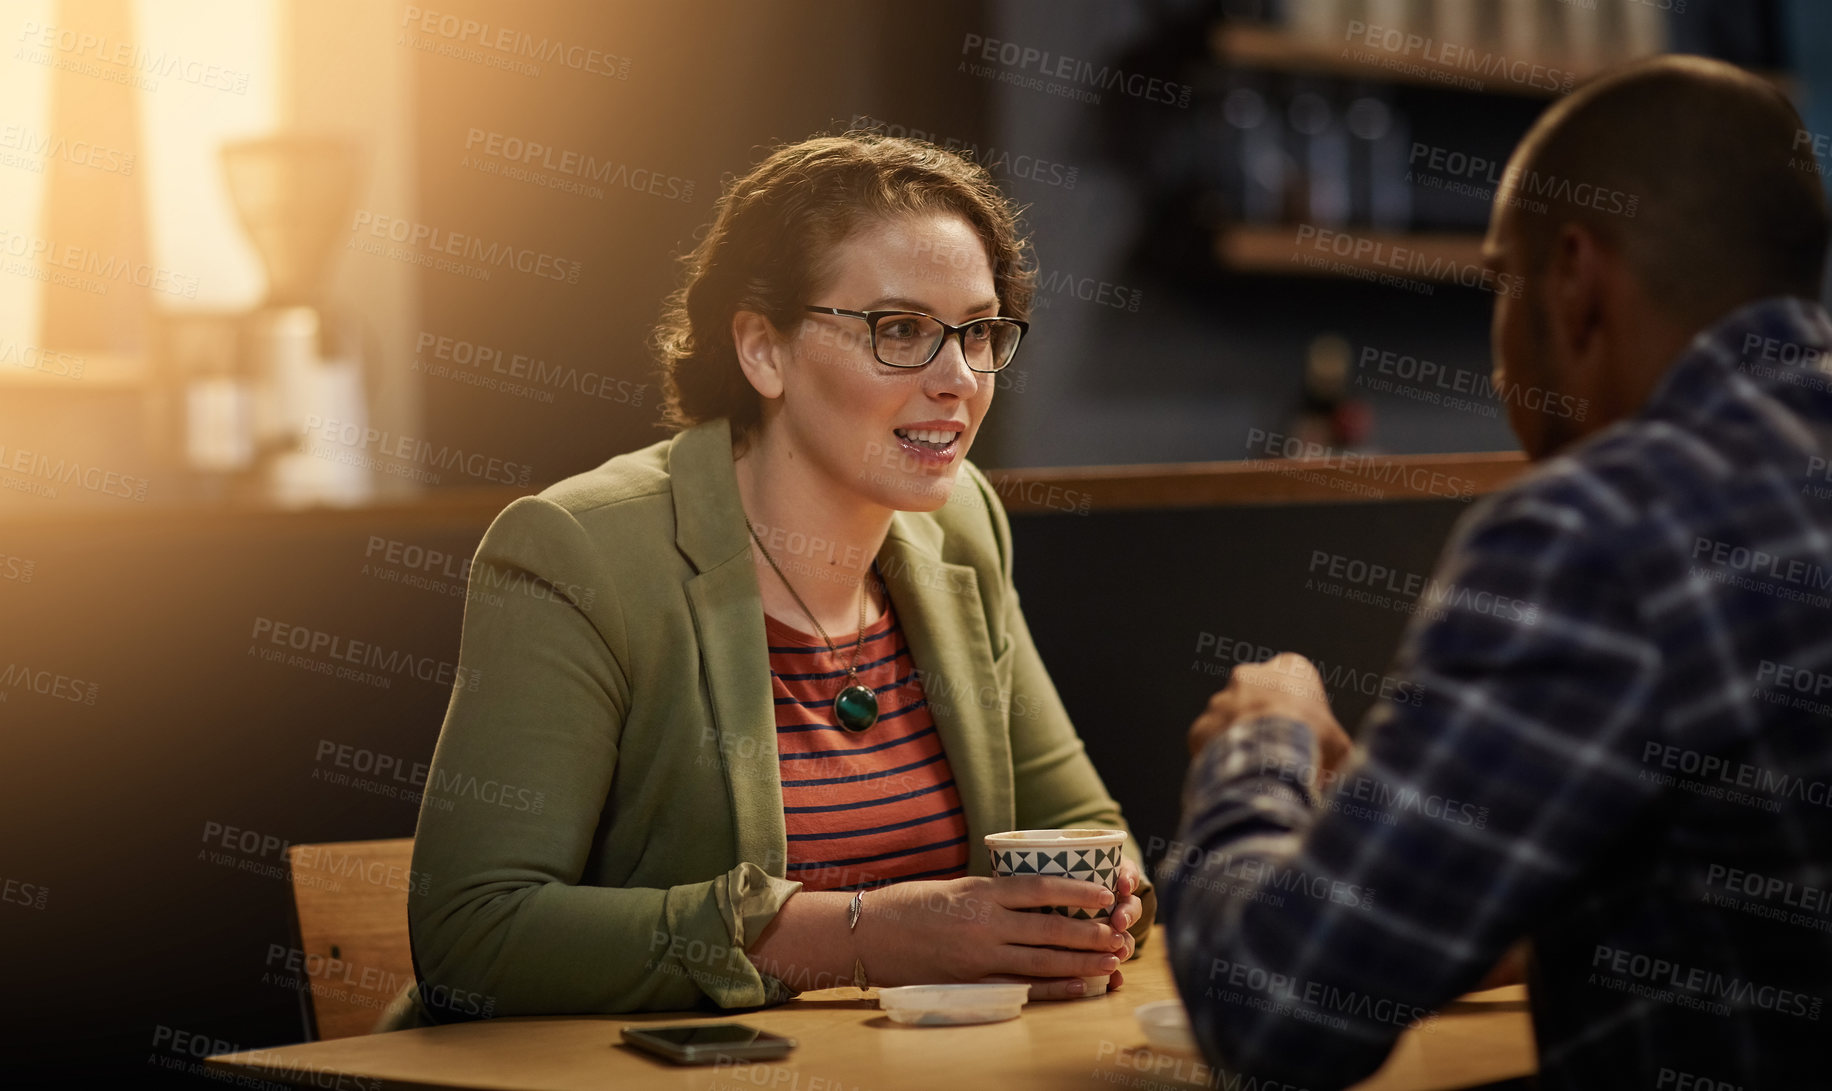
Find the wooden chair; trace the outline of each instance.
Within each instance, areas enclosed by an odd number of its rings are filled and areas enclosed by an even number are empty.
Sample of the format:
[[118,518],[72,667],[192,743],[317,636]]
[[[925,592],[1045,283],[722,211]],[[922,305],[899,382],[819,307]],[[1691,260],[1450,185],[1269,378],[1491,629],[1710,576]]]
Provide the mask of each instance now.
[[279,979],[296,978],[307,1037],[323,1040],[368,1034],[403,987],[415,981],[408,931],[407,905],[409,889],[424,879],[411,870],[412,838],[386,840],[292,845],[287,852],[293,895],[296,944],[291,950],[268,952],[269,972]]

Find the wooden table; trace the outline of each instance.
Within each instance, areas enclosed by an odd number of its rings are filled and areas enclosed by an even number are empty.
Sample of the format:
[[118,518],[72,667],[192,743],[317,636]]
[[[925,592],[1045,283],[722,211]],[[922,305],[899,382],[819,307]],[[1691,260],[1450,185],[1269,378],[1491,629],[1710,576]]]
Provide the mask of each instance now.
[[[786,1005],[736,1016],[739,1021],[799,1040],[800,1046],[783,1062],[678,1067],[622,1045],[619,1028],[629,1024],[716,1021],[701,1013],[652,1013],[624,1016],[506,1018],[242,1052],[209,1058],[208,1065],[222,1071],[316,1087],[344,1089],[413,1086],[553,1091],[654,1088],[700,1091],[882,1091],[993,1088],[1003,1091],[1027,1089],[1228,1087],[1228,1080],[1197,1058],[1149,1050],[1132,1012],[1141,1004],[1175,997],[1161,926],[1139,958],[1124,966],[1125,986],[1100,998],[1027,1004],[1020,1019],[978,1026],[915,1028],[889,1022],[869,994],[849,988],[808,992]],[[1430,1029],[1406,1032],[1381,1071],[1357,1087],[1370,1091],[1436,1091],[1507,1079],[1535,1071],[1535,1052],[1523,988],[1514,987],[1468,997],[1443,1012]]]

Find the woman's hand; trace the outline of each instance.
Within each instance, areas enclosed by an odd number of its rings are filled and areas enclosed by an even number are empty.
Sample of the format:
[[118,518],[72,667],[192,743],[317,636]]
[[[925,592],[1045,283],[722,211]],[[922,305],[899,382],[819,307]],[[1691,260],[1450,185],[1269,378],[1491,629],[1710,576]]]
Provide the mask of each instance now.
[[[1031,999],[1060,998],[1081,994],[1084,978],[1117,973],[1118,964],[1133,953],[1133,942],[1123,929],[1143,912],[1135,894],[1138,872],[1127,860],[1122,866],[1123,895],[1091,882],[1054,876],[977,877],[892,884],[866,892],[854,939],[874,985],[1023,981],[1032,984]],[[1096,911],[1112,907],[1119,916],[1110,921],[1077,920],[1057,914],[1025,911],[1043,906],[1070,906]]]
[[[1110,926],[1124,944],[1123,952],[1117,952],[1122,963],[1134,957],[1136,942],[1127,930],[1143,916],[1143,905],[1136,893],[1142,883],[1142,875],[1137,864],[1123,856],[1116,880],[1115,901],[1109,920]],[[1030,999],[1064,999],[1084,994],[1086,986],[1080,978],[1064,978],[1052,980],[1032,980]],[[1120,987],[1124,984],[1123,974],[1117,967],[1109,977],[1108,992]]]
[[[1122,857],[1116,881],[1116,902],[1110,919],[1113,928],[1123,936],[1125,943],[1125,953],[1122,961],[1128,961],[1135,955],[1135,940],[1127,931],[1143,917],[1143,903],[1136,893],[1142,885],[1142,874],[1137,864],[1129,858]],[[1108,987],[1110,991],[1123,985],[1123,976],[1117,968],[1112,975]]]

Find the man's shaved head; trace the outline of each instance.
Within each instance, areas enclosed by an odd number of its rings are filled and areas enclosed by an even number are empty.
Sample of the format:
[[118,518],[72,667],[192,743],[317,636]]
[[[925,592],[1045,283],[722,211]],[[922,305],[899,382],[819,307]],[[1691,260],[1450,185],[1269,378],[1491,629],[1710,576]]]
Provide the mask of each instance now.
[[1691,56],[1664,56],[1618,69],[1579,88],[1547,110],[1527,135],[1511,163],[1498,212],[1513,218],[1529,278],[1543,269],[1550,244],[1561,225],[1577,222],[1620,251],[1655,303],[1674,317],[1706,325],[1742,304],[1772,295],[1819,296],[1829,220],[1817,166],[1797,112],[1774,86],[1727,63]]

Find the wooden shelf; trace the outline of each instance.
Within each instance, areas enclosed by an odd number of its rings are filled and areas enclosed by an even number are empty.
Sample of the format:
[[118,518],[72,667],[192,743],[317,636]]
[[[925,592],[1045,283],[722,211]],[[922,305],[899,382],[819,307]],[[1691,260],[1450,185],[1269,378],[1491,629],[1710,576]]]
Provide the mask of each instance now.
[[[1236,272],[1294,276],[1313,276],[1370,279],[1383,275],[1421,282],[1480,286],[1483,235],[1458,232],[1420,233],[1377,232],[1350,228],[1328,229],[1351,242],[1341,243],[1318,234],[1305,234],[1307,225],[1283,225],[1230,227],[1218,233],[1214,245],[1216,257],[1224,268]],[[1327,244],[1319,247],[1319,237]]]
[[[1309,38],[1266,26],[1220,22],[1211,33],[1211,50],[1219,60],[1248,67],[1441,88],[1475,93],[1547,98],[1558,96],[1601,68],[1556,58],[1513,57],[1500,50],[1476,50],[1476,65],[1468,67],[1423,54],[1388,53],[1359,41]],[[1510,69],[1525,63],[1524,79],[1517,80],[1482,70],[1485,57],[1504,59]],[[1547,74],[1535,81],[1531,73],[1534,64]]]
[[[1389,53],[1355,40],[1314,38],[1263,25],[1219,22],[1210,31],[1211,54],[1221,61],[1250,68],[1489,94],[1531,98],[1556,98],[1598,72],[1638,57],[1616,57],[1604,64],[1550,56],[1515,56],[1502,49],[1476,48],[1473,62],[1467,66],[1422,54]],[[1771,70],[1751,70],[1793,99],[1798,91],[1791,73]],[[1490,58],[1504,59],[1509,71],[1522,71],[1523,80],[1483,69]],[[1531,66],[1558,74],[1535,82]],[[1515,62],[1525,63],[1527,69],[1519,70]]]
[[1008,511],[1083,514],[1092,511],[1186,508],[1251,505],[1445,499],[1469,500],[1504,488],[1527,470],[1527,462],[1520,452],[1405,456],[1337,454],[1325,458],[1026,469],[986,472]]

